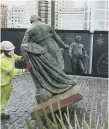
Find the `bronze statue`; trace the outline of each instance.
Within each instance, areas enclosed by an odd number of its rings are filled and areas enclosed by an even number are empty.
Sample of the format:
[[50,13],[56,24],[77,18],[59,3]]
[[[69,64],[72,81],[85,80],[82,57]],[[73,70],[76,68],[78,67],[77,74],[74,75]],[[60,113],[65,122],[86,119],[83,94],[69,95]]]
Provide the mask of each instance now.
[[30,63],[32,65],[31,74],[36,85],[36,90],[37,88],[36,95],[36,99],[39,104],[41,101],[45,101],[54,95],[59,94],[65,92],[76,85],[76,80],[71,76],[65,74],[63,70],[64,65],[63,60],[62,54],[58,45],[60,44],[62,48],[66,49],[70,47],[64,43],[54,30],[52,30],[50,26],[41,22],[39,17],[36,15],[32,15],[30,19],[31,24],[32,22],[32,27],[29,28],[26,32],[23,39],[21,47],[21,51],[23,56],[24,56],[26,63]]
[[77,69],[79,68],[81,73],[84,73],[82,74],[87,73],[87,66],[88,58],[89,58],[84,46],[81,42],[81,36],[76,36],[75,38],[75,42],[71,43],[69,50],[69,55],[71,58],[72,69],[73,73],[77,73]]

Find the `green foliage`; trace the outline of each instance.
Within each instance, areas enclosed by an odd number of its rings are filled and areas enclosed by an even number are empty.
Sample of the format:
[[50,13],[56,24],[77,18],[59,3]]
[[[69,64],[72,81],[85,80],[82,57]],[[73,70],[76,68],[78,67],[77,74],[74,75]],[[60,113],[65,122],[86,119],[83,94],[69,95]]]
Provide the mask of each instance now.
[[[106,119],[103,123],[102,125],[100,122],[100,117],[97,118],[96,120],[97,120],[95,125],[93,127],[92,120],[92,111],[90,111],[89,121],[86,120],[85,115],[85,113],[81,119],[80,121],[80,119],[75,110],[74,113],[74,124],[71,123],[70,115],[69,114],[69,110],[67,106],[66,113],[65,112],[63,116],[61,109],[60,110],[60,106],[58,102],[58,107],[59,113],[57,114],[56,115],[53,111],[53,109],[52,104],[50,107],[52,120],[51,117],[50,119],[44,107],[43,108],[44,116],[45,114],[46,125],[43,124],[43,121],[40,116],[38,112],[36,111],[35,110],[35,115],[36,121],[39,127],[39,129],[107,129],[108,127],[108,120]],[[33,129],[33,127],[31,125],[29,121],[27,121],[27,123],[28,129]]]

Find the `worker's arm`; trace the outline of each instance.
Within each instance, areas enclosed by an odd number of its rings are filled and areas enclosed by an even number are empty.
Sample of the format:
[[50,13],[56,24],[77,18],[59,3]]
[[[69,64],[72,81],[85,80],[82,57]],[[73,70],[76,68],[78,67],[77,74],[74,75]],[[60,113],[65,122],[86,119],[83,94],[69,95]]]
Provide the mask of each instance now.
[[14,53],[14,57],[13,55],[15,62],[20,61],[24,61],[24,57],[23,56],[19,56],[15,54]]
[[51,31],[53,32],[53,36],[56,42],[57,42],[64,48],[69,48],[69,46],[65,44],[57,34],[55,31]]
[[5,72],[13,77],[21,75],[24,75],[22,74],[26,72],[26,69],[18,69],[14,67],[12,62],[10,61],[4,61],[6,62],[1,62],[1,70]]
[[72,57],[73,45],[73,43],[72,43],[69,48],[69,56]]
[[30,41],[30,30],[28,30],[30,29],[26,30],[22,43],[23,44],[24,44]]

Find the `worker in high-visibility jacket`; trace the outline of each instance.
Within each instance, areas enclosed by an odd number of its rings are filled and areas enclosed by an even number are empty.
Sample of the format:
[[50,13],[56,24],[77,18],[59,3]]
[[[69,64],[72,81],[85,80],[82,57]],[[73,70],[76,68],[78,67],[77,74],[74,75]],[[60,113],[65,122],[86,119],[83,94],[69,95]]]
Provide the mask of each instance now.
[[0,111],[1,119],[9,119],[10,117],[10,115],[6,114],[5,113],[5,106],[12,92],[12,81],[15,76],[19,75],[23,75],[24,73],[29,71],[31,66],[29,65],[28,64],[27,69],[19,69],[15,68],[15,62],[23,60],[23,57],[21,56],[19,56],[15,54],[14,53],[15,46],[9,41],[3,41],[0,45],[1,45],[1,49],[3,52],[0,56],[0,65],[1,73],[1,77],[0,81],[1,79],[0,85],[1,83],[1,109]]

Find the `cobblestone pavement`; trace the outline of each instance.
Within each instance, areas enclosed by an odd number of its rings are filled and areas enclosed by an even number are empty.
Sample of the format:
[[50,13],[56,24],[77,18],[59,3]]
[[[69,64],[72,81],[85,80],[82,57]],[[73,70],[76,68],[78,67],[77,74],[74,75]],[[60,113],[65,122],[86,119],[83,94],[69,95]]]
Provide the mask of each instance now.
[[[32,121],[31,122],[36,128],[37,126],[36,122],[35,120],[31,120],[31,116],[30,115],[32,108],[36,102],[35,101],[35,86],[32,79],[30,74],[28,73],[21,77],[16,77],[18,78],[14,79],[13,86],[13,91],[12,95],[9,100],[6,106],[7,111],[8,111],[11,116],[10,120],[8,121],[2,121],[1,124],[1,129],[7,129],[7,127],[10,127],[10,129],[28,129],[26,125],[26,121],[24,120],[28,119]],[[76,78],[78,82],[78,85],[82,87],[86,87],[86,85],[89,89],[88,92],[85,93],[84,99],[77,103],[74,107],[78,111],[77,109],[79,109],[79,112],[84,111],[89,115],[89,113],[92,109],[92,113],[93,121],[97,116],[101,116],[100,117],[101,122],[105,119],[107,115],[108,91],[108,79],[106,78],[88,77],[80,76],[74,76],[74,78]]]

